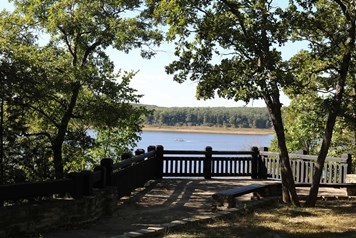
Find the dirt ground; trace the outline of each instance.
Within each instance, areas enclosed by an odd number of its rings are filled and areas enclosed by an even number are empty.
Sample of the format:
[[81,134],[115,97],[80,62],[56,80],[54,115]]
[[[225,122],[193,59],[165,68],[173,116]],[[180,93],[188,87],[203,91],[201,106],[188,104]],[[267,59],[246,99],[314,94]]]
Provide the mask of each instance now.
[[[213,215],[217,212],[212,210],[212,200],[211,195],[215,192],[239,186],[246,185],[257,182],[250,179],[214,179],[210,180],[196,179],[162,179],[164,180],[150,182],[145,188],[138,189],[129,197],[125,197],[119,200],[117,210],[113,216],[103,218],[94,224],[89,224],[79,228],[73,228],[70,230],[62,230],[43,234],[42,237],[59,238],[65,237],[74,238],[122,237],[135,237],[135,231],[144,230],[153,230],[167,227],[175,222],[189,221],[189,219],[203,219]],[[342,189],[332,189],[321,189],[319,196],[346,196],[346,190]],[[249,201],[251,197],[251,193],[238,198],[242,201]],[[298,190],[298,194],[306,194],[307,189]],[[258,181],[258,183],[268,183],[272,181]]]

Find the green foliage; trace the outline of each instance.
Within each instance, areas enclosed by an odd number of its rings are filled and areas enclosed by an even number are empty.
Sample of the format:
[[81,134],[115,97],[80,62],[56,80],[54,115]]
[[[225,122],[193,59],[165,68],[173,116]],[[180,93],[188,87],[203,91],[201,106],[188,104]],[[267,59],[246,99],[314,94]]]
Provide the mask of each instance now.
[[96,133],[97,142],[97,147],[91,150],[90,154],[92,158],[100,159],[105,158],[112,158],[116,162],[120,161],[122,155],[132,154],[132,151],[130,149],[135,147],[137,142],[140,138],[139,132],[140,132],[144,121],[143,116],[147,114],[148,111],[143,107],[136,107],[134,111],[132,107],[127,113],[125,120],[121,120],[122,123],[117,127],[101,127],[97,128]]
[[[310,108],[319,108],[314,112],[298,116],[298,124],[305,126],[294,139],[295,144],[307,143],[307,148],[312,147],[315,142],[310,134],[321,131],[319,120],[312,120],[321,112],[326,112],[325,128],[318,163],[322,166],[329,148],[336,118],[340,111],[345,91],[348,92],[347,80],[353,71],[355,46],[355,1],[290,1],[286,8],[279,7],[275,1],[258,0],[236,1],[223,0],[215,1],[167,1],[159,1],[151,0],[151,15],[156,21],[165,23],[169,25],[168,39],[175,42],[177,60],[173,61],[165,70],[174,75],[174,79],[179,82],[190,80],[198,81],[197,96],[204,99],[218,96],[230,99],[248,101],[262,97],[266,103],[276,133],[282,164],[282,176],[283,186],[289,190],[289,195],[284,188],[283,200],[287,202],[289,197],[298,205],[297,196],[293,184],[293,177],[290,167],[281,112],[280,92],[283,88],[293,98],[301,94],[314,96],[316,104]],[[278,47],[291,40],[309,42],[309,50],[302,51],[288,61],[283,60]],[[318,186],[313,186],[312,199],[316,198]],[[321,170],[316,172],[315,183],[319,183]],[[354,117],[354,110],[349,116]]]
[[[306,151],[306,154],[317,155],[320,149],[326,121],[328,114],[328,109],[323,105],[324,101],[315,94],[303,95],[299,95],[294,98],[289,106],[284,108],[284,122],[286,138],[286,143],[289,151],[293,153],[301,150]],[[328,156],[340,156],[343,154],[352,154],[356,151],[353,124],[348,122],[345,118],[339,117],[335,125],[331,145],[328,152]],[[278,148],[276,138],[274,138],[270,149],[277,152]]]
[[288,62],[283,60],[280,51],[277,47],[282,45],[289,40],[288,22],[284,16],[284,9],[275,5],[273,1],[260,0],[238,1],[221,0],[217,1],[168,1],[159,1],[151,0],[151,16],[159,22],[163,22],[169,25],[168,40],[174,40],[176,47],[175,53],[178,58],[165,68],[168,73],[174,74],[174,79],[179,82],[189,80],[198,81],[197,97],[204,99],[213,98],[217,96],[237,101],[241,100],[247,102],[256,99],[263,99],[268,109],[278,140],[282,163],[283,199],[286,203],[292,200],[294,204],[299,205],[287,151],[281,112],[280,93],[281,89],[291,85],[294,81],[290,71]]
[[180,126],[210,126],[223,127],[246,128],[256,128],[267,129],[271,128],[271,124],[268,112],[266,108],[251,108],[247,107],[227,108],[222,107],[212,108],[199,108],[179,107],[167,108],[161,107],[145,106],[149,109],[153,109],[154,112],[146,117],[145,124],[150,125]]
[[[144,57],[151,57],[154,53],[149,50],[150,45],[160,43],[161,34],[140,16],[139,8],[143,2],[131,0],[99,1],[92,0],[86,1],[16,0],[14,13],[2,12],[0,20],[0,71],[2,88],[0,94],[6,104],[5,121],[6,125],[5,146],[6,165],[19,164],[17,157],[27,165],[20,168],[25,173],[37,170],[29,167],[37,165],[42,170],[47,171],[44,176],[23,176],[27,179],[40,178],[63,177],[63,169],[67,172],[86,168],[101,158],[92,156],[118,156],[121,152],[129,149],[139,138],[136,133],[140,131],[142,126],[142,115],[148,114],[146,108],[132,105],[138,103],[140,96],[129,85],[131,79],[136,73],[123,71],[115,72],[114,65],[105,51],[109,47],[128,53],[131,49],[140,47]],[[99,135],[98,140],[88,137],[88,129],[96,131]],[[116,153],[99,153],[108,148]],[[21,147],[15,149],[15,144]],[[26,162],[27,156],[31,162]]]
[[[283,107],[284,111],[283,115],[286,139],[286,143],[288,148],[290,152],[295,152],[300,150],[304,150],[309,154],[316,154],[320,146],[320,138],[322,137],[325,124],[325,118],[327,117],[327,113],[320,104],[324,103],[321,100],[317,101],[316,93],[313,94],[305,95],[300,94],[293,99],[291,103],[288,107]],[[276,141],[272,141],[272,150],[278,149]]]
[[[355,144],[355,125],[356,121],[355,114],[355,53],[355,26],[356,16],[354,11],[348,11],[356,6],[354,1],[345,2],[331,1],[316,1],[307,5],[304,1],[295,1],[290,6],[285,16],[297,30],[293,31],[291,40],[303,40],[309,42],[309,49],[301,51],[291,59],[291,71],[294,75],[295,83],[293,87],[285,88],[285,91],[292,100],[291,105],[285,109],[284,119],[286,131],[286,139],[289,149],[293,151],[302,149],[316,155],[321,149],[322,143],[327,144],[330,138],[329,155],[339,155],[343,153],[353,153],[356,157]],[[330,133],[333,129],[332,138]]]
[[281,54],[275,47],[287,41],[287,27],[280,16],[282,9],[272,7],[272,3],[265,1],[243,1],[239,2],[225,1],[169,1],[169,5],[164,1],[149,1],[152,7],[152,15],[157,21],[169,24],[169,30],[167,36],[168,40],[174,41],[176,45],[176,55],[179,59],[172,62],[166,69],[168,73],[173,74],[176,81],[181,82],[188,80],[198,81],[197,97],[204,99],[215,97],[216,93],[220,97],[236,100],[248,101],[259,98],[264,98],[264,94],[276,93],[277,88],[291,82],[291,77],[286,72],[286,63],[281,59]]

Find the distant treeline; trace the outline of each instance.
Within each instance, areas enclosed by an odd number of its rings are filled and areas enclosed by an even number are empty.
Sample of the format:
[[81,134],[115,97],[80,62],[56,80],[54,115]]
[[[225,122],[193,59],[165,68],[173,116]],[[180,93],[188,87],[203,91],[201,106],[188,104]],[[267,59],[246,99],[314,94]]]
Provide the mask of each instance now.
[[154,111],[151,115],[146,117],[146,125],[173,126],[207,126],[222,127],[245,128],[256,128],[267,129],[272,127],[268,112],[266,108],[244,107],[216,107],[212,108],[208,107],[199,108],[195,107],[168,107],[146,106],[148,109]]

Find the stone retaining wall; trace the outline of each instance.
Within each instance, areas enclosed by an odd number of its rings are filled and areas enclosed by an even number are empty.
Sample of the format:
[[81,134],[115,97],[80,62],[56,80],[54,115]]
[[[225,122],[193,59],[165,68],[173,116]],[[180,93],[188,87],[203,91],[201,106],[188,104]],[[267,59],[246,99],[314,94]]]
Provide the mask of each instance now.
[[0,208],[0,238],[15,237],[22,237],[31,234],[38,236],[42,232],[61,227],[81,225],[82,224],[92,222],[105,215],[110,215],[115,209],[117,201],[117,188],[111,187],[107,187],[107,188],[94,191],[94,195],[75,200],[71,199],[59,199],[41,202],[37,204],[27,204],[4,207]]

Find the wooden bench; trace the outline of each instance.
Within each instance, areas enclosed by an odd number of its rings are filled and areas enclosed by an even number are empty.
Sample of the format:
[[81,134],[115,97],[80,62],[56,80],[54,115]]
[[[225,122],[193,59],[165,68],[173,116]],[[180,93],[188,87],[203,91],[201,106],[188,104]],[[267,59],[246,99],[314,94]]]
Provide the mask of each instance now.
[[281,194],[281,185],[280,181],[275,183],[263,184],[253,184],[234,188],[218,192],[212,195],[213,199],[213,205],[214,207],[219,206],[223,206],[226,201],[228,205],[228,208],[231,208],[236,207],[236,202],[235,198],[249,193],[254,193],[254,197],[261,198],[261,197],[274,196],[280,196]]

